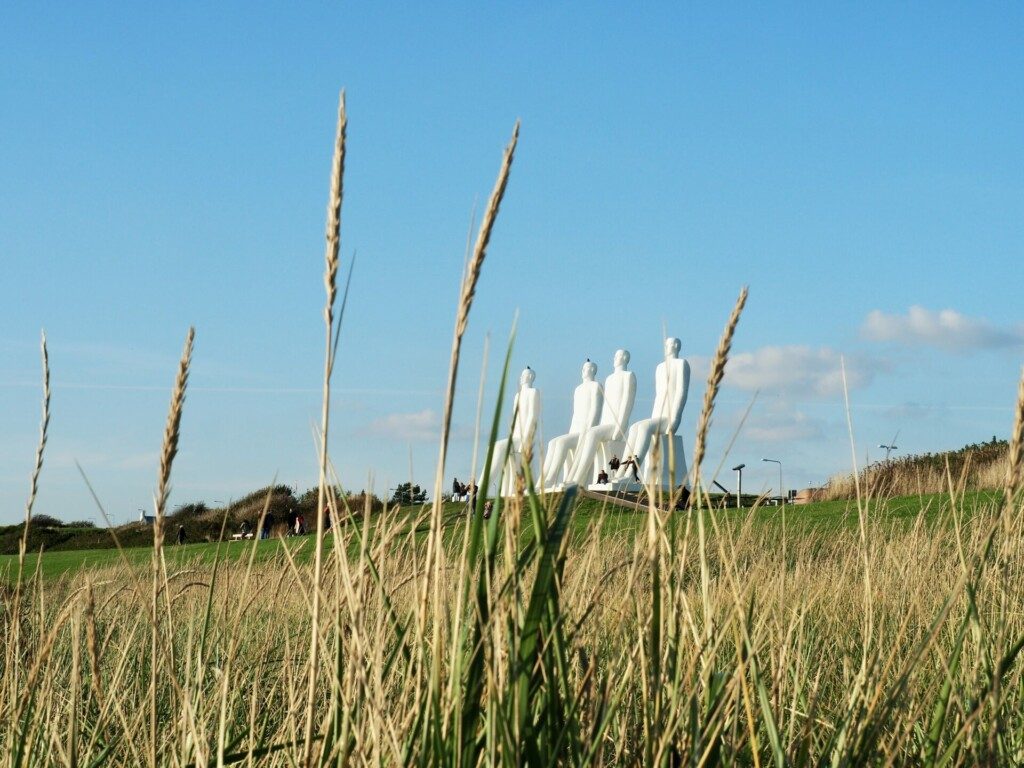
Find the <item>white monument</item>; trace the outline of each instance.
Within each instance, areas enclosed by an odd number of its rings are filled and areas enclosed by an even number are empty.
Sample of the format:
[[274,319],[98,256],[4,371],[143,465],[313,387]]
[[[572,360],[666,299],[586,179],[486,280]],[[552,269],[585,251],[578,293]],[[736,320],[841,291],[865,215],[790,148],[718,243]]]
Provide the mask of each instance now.
[[[655,377],[655,399],[651,418],[638,421],[629,428],[623,458],[625,464],[632,456],[640,470],[641,479],[648,484],[656,482],[665,487],[670,486],[673,473],[676,485],[685,481],[687,470],[681,437],[676,434],[687,398],[690,372],[690,367],[687,361],[678,357],[681,344],[679,338],[668,338],[665,342],[665,360],[657,366]],[[624,478],[631,480],[634,467],[622,466],[613,480],[618,487]],[[655,477],[655,462],[652,449],[655,439],[660,441],[656,462],[658,471]]]
[[627,370],[630,356],[628,351],[620,349],[614,355],[614,371],[606,378],[604,386],[604,399],[600,422],[582,435],[572,466],[566,477],[566,481],[585,486],[592,484],[600,470],[606,467],[612,453],[623,450],[625,431],[635,401],[636,387],[635,374]]
[[573,398],[573,410],[568,433],[554,438],[549,442],[545,455],[542,475],[543,485],[552,490],[558,490],[571,470],[575,452],[582,435],[597,424],[600,418],[603,399],[601,385],[595,381],[597,366],[587,358],[582,368],[581,377],[583,382],[575,388]]
[[[492,486],[501,479],[501,495],[508,496],[514,492],[516,474],[520,472],[525,449],[540,431],[542,408],[541,393],[533,387],[536,374],[529,366],[521,373],[519,387],[513,403],[514,425],[511,438],[495,441],[489,476],[489,481]],[[536,477],[536,451],[531,451],[531,473]],[[502,468],[506,452],[508,452],[508,462],[503,473]],[[483,487],[483,477],[479,485]]]

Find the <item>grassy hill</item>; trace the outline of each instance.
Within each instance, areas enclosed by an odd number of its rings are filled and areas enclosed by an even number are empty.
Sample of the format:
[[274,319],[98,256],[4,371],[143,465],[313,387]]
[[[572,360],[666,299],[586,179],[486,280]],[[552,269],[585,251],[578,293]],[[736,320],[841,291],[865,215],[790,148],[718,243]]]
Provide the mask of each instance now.
[[906,496],[924,493],[942,493],[954,488],[960,490],[972,490],[1000,488],[1005,480],[1009,446],[1007,440],[998,440],[994,435],[991,441],[971,444],[954,450],[894,457],[868,465],[855,476],[851,474],[833,476],[823,494],[825,498],[856,498],[859,489],[860,494],[873,497]]
[[[26,561],[26,579],[31,577],[41,562],[45,580],[70,575],[83,568],[103,568],[123,565],[146,566],[152,553],[152,529],[140,522],[114,530],[124,551],[118,552],[111,531],[97,528],[35,524],[31,526]],[[756,505],[748,509],[723,508],[713,512],[718,523],[736,531],[747,528],[781,537],[783,523],[790,537],[855,531],[859,522],[858,506],[855,500],[835,499],[794,506]],[[925,494],[864,501],[868,519],[890,530],[905,530],[920,519],[929,524],[948,518],[952,508],[984,509],[997,503],[1001,492],[993,490],[968,491],[952,500],[948,494]],[[647,524],[647,512],[591,499],[578,500],[572,520],[571,541],[581,545],[592,533],[631,544]],[[237,528],[229,526],[223,544],[218,544],[221,523],[210,523],[199,529],[214,535],[180,546],[168,543],[164,555],[175,568],[196,567],[213,562],[218,556],[233,561],[248,558],[253,541],[232,541],[229,534]],[[396,537],[424,538],[428,531],[426,516],[430,506],[417,505],[397,508],[386,515],[375,511],[372,526],[387,525]],[[297,563],[306,563],[312,550],[312,536],[286,536],[279,525],[272,540],[257,542],[255,562],[284,561],[284,546]],[[14,549],[0,556],[0,580],[14,581],[17,567],[17,541],[24,527],[10,526],[0,530],[0,537]],[[448,502],[443,505],[446,539],[450,547],[460,542],[466,520],[465,504]],[[675,517],[683,524],[686,512],[676,512]],[[346,536],[351,535],[349,523],[341,524]],[[523,527],[529,536],[529,523]]]

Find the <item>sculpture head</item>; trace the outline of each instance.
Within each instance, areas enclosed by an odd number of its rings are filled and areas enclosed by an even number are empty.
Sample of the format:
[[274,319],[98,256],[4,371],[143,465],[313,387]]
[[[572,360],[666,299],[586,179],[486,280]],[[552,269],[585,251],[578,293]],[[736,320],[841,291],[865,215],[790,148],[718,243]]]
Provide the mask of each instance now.
[[677,357],[681,347],[681,343],[679,339],[674,337],[670,337],[665,340],[665,359],[673,359]]
[[594,381],[597,371],[597,367],[588,357],[582,368],[581,376],[583,381]]
[[625,369],[628,365],[630,360],[630,353],[626,350],[620,349],[615,352],[614,361],[613,360],[615,370]]
[[528,365],[527,368],[522,371],[520,378],[520,386],[523,388],[531,388],[535,380],[535,373]]

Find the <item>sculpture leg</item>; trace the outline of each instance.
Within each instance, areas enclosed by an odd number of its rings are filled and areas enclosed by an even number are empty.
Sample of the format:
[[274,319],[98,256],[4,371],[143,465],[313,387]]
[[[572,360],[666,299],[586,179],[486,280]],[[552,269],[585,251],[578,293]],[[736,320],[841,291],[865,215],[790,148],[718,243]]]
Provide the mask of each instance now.
[[[631,456],[635,456],[639,467],[644,467],[652,442],[656,435],[665,428],[665,419],[647,419],[635,423],[631,426],[627,440],[626,449],[622,459],[627,459]],[[644,481],[648,480],[646,470],[640,478]]]
[[592,430],[584,435],[577,448],[572,465],[566,476],[566,482],[584,486],[590,483],[593,479],[590,474],[592,465],[599,441],[598,433]]
[[[506,452],[508,451],[509,439],[502,439],[495,442],[492,457],[489,474],[489,486],[495,486],[498,482],[501,475]],[[484,477],[481,475],[478,485],[486,494],[490,489],[484,486]]]
[[542,475],[542,482],[545,487],[554,488],[560,483],[564,475],[567,480],[572,464],[570,454],[571,450],[579,445],[579,435],[567,434],[553,439],[549,443],[545,457]]
[[505,467],[500,488],[500,492],[503,497],[509,497],[514,495],[516,484],[516,478],[522,471],[522,465],[523,457],[515,445],[513,444]]

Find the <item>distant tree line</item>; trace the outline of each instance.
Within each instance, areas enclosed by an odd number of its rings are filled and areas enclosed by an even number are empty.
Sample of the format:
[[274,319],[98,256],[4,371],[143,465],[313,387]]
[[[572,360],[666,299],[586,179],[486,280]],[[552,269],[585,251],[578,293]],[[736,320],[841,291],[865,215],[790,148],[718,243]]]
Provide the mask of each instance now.
[[[225,538],[238,531],[244,521],[254,531],[265,509],[274,522],[274,535],[280,534],[297,513],[305,518],[307,530],[315,530],[319,488],[314,486],[297,496],[290,486],[280,484],[261,488],[223,506],[212,507],[203,501],[191,501],[176,506],[165,518],[165,541],[174,542],[179,526],[184,526],[187,542],[218,541],[223,529]],[[115,546],[112,534],[105,528],[99,528],[91,521],[64,522],[49,515],[40,514],[31,516],[27,548],[29,552],[108,548]],[[346,524],[351,517],[361,517],[367,509],[373,514],[382,512],[386,504],[380,497],[364,492],[346,493],[335,486],[332,494],[338,501],[339,524]],[[139,520],[114,528],[121,546],[147,546],[152,544],[152,528]],[[24,522],[8,526],[0,526],[0,554],[17,554],[24,529]]]

